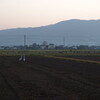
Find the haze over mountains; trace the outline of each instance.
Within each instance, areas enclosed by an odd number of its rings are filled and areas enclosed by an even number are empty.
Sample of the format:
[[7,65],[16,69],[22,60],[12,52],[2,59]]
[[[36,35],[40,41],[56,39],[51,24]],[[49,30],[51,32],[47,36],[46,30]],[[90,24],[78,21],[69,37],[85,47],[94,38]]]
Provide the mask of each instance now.
[[49,43],[53,43],[57,45],[63,45],[65,41],[66,46],[67,45],[100,45],[100,20],[87,20],[71,19],[73,20],[68,20],[59,22],[55,24],[44,26],[32,28],[18,28],[12,29],[0,30],[0,46],[5,45],[23,45],[23,38],[25,34],[27,37],[27,43],[28,45],[33,43],[37,43],[41,44],[43,41],[47,41]]

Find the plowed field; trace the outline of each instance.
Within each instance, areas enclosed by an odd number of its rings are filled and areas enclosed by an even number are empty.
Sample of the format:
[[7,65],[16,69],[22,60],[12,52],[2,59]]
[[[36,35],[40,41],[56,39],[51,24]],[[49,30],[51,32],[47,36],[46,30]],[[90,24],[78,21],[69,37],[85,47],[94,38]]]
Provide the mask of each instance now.
[[96,63],[88,62],[83,62],[65,59],[59,59],[51,57],[37,56],[27,56],[26,58],[26,62],[21,61],[17,60],[19,59],[19,56],[0,56],[0,100],[100,100],[100,64]]

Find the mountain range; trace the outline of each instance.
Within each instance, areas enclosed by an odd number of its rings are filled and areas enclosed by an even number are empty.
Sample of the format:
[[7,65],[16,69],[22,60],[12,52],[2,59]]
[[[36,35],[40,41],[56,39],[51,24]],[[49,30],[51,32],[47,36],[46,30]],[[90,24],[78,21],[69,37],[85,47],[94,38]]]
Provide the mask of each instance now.
[[64,44],[69,46],[70,45],[100,45],[100,20],[84,20],[74,19],[70,19],[72,20],[67,20],[59,22],[58,23],[45,26],[38,27],[18,28],[8,29],[4,30],[0,30],[0,46],[5,45],[23,45],[24,37],[25,34],[26,36],[27,45],[34,43],[42,44],[43,41],[47,41],[49,43],[53,43],[57,45],[62,45]]

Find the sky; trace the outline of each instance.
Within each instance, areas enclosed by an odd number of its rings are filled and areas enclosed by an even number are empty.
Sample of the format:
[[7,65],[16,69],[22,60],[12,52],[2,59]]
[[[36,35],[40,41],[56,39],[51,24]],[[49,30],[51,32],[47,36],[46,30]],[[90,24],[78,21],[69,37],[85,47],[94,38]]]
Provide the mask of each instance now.
[[87,20],[100,19],[100,0],[0,0],[0,30],[4,29],[15,28],[33,27],[38,27],[56,23],[64,20],[75,19],[82,19]]

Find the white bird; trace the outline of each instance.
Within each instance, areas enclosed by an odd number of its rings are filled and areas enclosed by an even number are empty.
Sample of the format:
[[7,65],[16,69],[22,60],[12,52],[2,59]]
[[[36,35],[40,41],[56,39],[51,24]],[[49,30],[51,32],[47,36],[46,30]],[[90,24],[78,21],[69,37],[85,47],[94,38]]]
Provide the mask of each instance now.
[[23,58],[24,63],[26,60],[24,55]]
[[19,59],[20,62],[22,59],[22,55]]

